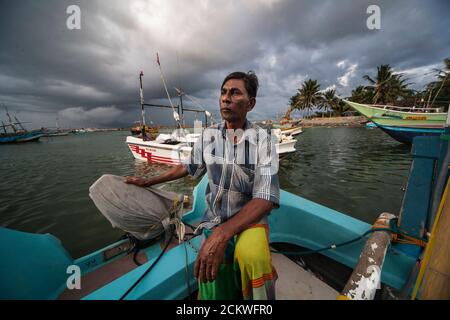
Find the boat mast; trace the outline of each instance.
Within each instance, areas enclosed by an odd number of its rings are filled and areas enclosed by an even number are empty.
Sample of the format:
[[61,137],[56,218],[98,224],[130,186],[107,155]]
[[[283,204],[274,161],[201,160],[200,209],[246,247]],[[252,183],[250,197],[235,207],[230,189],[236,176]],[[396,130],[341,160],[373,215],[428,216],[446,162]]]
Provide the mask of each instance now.
[[26,131],[24,127],[23,127],[21,123],[16,117],[15,115],[14,118],[16,120],[16,124],[18,124],[20,128],[24,131]]
[[2,127],[5,134],[7,134],[6,127],[6,126],[2,120]]
[[181,123],[183,127],[185,126],[184,115],[183,106],[183,102],[182,95],[183,97],[183,93],[180,89],[179,93],[180,103],[180,113]]
[[[181,125],[183,126],[184,129],[185,125],[184,113],[183,104],[183,96],[184,92],[180,89],[181,90],[176,90],[179,96],[180,101],[179,112],[181,121]],[[181,88],[180,78],[179,73],[179,58],[178,51],[176,52],[177,60],[177,71],[179,87]]]
[[143,71],[141,71],[139,75],[140,85],[140,95],[141,113],[141,121],[142,127],[141,125],[142,137],[143,141],[146,141],[145,122],[145,111],[144,107],[143,88],[142,77],[144,76]]
[[11,126],[15,134],[17,131],[17,130],[14,125],[9,114],[7,107],[5,105],[6,114],[8,118],[10,126]]

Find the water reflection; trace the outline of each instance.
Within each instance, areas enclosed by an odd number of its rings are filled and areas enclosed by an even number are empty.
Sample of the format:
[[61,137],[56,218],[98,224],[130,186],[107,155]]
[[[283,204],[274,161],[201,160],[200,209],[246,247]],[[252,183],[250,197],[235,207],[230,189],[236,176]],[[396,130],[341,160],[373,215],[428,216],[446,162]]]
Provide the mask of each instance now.
[[286,190],[371,223],[381,212],[386,211],[398,214],[403,196],[402,188],[406,183],[411,161],[409,147],[394,141],[379,130],[369,130],[365,128],[312,128],[307,130],[299,137],[296,148],[300,151],[292,156],[291,160],[282,166],[280,172],[281,185]]

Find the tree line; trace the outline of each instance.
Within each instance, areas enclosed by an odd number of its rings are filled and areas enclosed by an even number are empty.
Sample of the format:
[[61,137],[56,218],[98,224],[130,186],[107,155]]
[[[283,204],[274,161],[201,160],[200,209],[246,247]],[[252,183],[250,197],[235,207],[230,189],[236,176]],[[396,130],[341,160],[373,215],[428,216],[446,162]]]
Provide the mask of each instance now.
[[[394,72],[389,64],[385,64],[378,67],[375,77],[368,75],[364,75],[363,79],[367,81],[368,85],[361,85],[352,90],[351,96],[345,98],[351,101],[368,104],[393,105],[404,107],[441,108],[446,112],[448,108],[450,99],[450,58],[445,58],[443,69],[433,69],[436,75],[436,79],[425,86],[423,90],[419,91],[411,89],[407,79],[404,74]],[[296,94],[291,97],[289,103],[289,107],[284,117],[286,119],[290,119],[291,112],[295,110],[302,110],[308,117],[328,114],[330,115],[341,116],[343,112],[347,111],[348,106],[337,97],[335,89],[328,89],[324,91],[320,89],[320,85],[317,80],[307,79],[302,84],[301,88],[297,89]]]

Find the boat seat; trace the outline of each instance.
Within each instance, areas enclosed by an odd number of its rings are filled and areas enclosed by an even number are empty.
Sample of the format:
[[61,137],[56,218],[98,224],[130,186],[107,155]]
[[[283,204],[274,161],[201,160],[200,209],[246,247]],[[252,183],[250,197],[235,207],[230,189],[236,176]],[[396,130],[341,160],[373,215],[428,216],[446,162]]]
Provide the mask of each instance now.
[[54,299],[65,289],[67,279],[70,275],[67,272],[67,267],[73,264],[73,260],[57,238],[49,234],[32,234],[0,227],[0,241],[2,244],[0,247],[0,272],[1,276],[0,287],[0,299]]
[[191,211],[184,214],[182,218],[183,222],[193,225],[198,224],[202,218],[206,208],[205,194],[206,188],[208,184],[208,178],[206,173],[201,180],[196,186],[193,191],[193,196],[194,200]]

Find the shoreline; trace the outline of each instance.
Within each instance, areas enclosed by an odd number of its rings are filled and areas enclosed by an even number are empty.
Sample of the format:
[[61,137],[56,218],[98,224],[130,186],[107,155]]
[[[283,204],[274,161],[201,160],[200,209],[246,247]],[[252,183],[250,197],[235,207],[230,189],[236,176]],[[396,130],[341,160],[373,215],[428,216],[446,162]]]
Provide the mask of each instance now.
[[328,117],[320,118],[307,119],[303,119],[299,125],[305,128],[312,127],[324,127],[322,126],[331,127],[339,127],[343,126],[350,127],[364,127],[368,120],[368,119],[362,116],[350,116],[346,117],[334,117],[326,118]]

